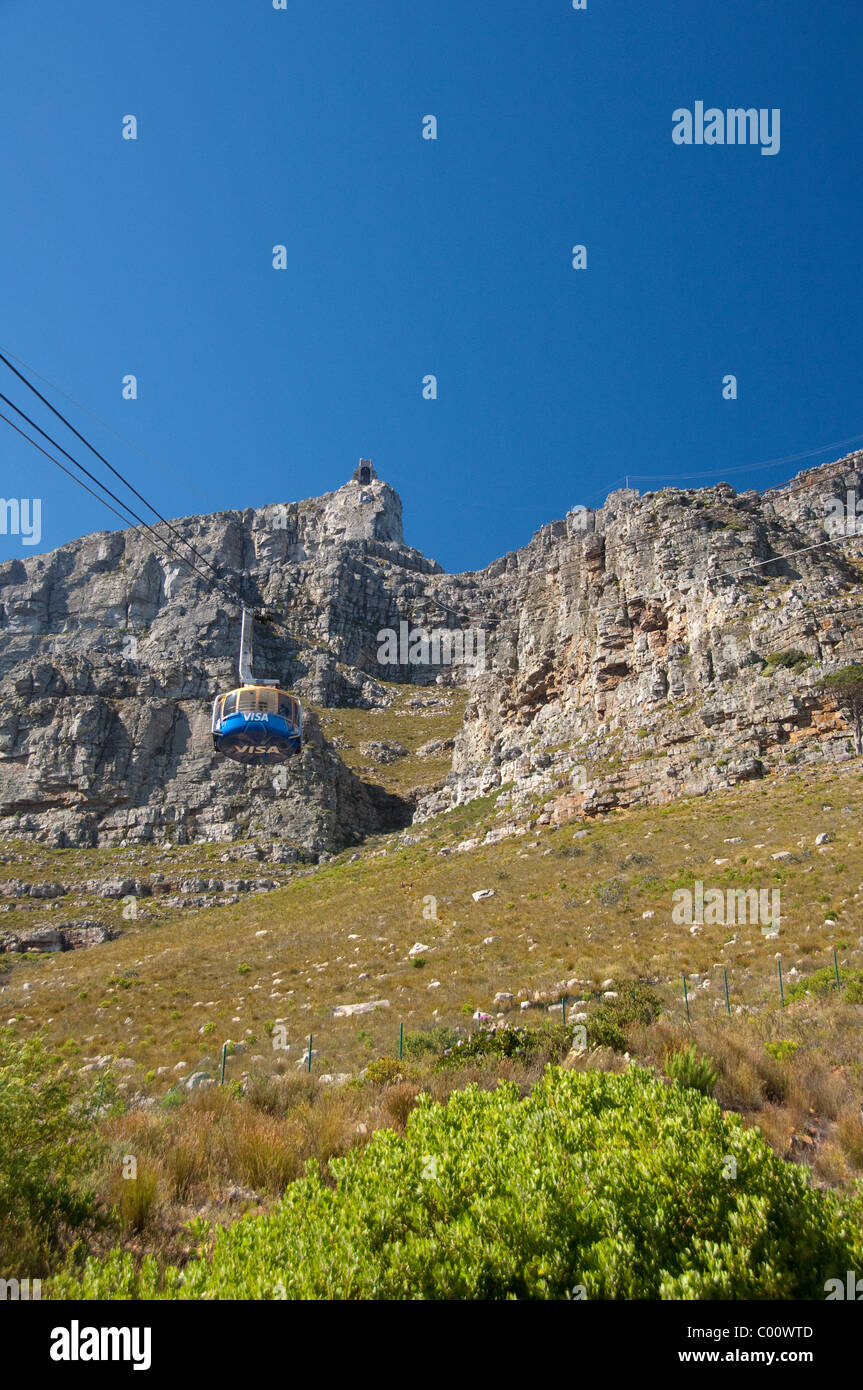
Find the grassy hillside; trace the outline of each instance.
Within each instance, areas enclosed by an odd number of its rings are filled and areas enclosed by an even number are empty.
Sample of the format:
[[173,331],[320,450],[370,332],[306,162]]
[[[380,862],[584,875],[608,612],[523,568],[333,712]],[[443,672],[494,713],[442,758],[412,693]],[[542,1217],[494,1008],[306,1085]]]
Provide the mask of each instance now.
[[[828,776],[788,776],[659,809],[625,811],[585,826],[534,826],[521,835],[459,853],[458,846],[493,827],[495,797],[473,802],[401,835],[383,837],[320,867],[295,870],[285,888],[210,910],[167,909],[157,921],[146,916],[152,899],[141,899],[136,920],[123,921],[115,903],[87,907],[123,927],[119,939],[89,949],[37,957],[6,956],[0,1011],[23,1034],[45,1025],[51,1040],[86,1053],[131,1057],[136,1084],[151,1067],[196,1064],[226,1038],[265,1037],[265,1024],[284,1021],[294,1057],[310,1031],[323,1055],[316,1069],[348,1071],[394,1044],[400,1019],[413,1028],[438,1022],[463,1025],[475,1009],[490,1011],[498,990],[516,995],[506,1012],[521,1015],[520,1002],[573,978],[570,1001],[592,995],[604,979],[649,978],[657,984],[673,1017],[684,1020],[681,971],[688,974],[692,1019],[701,1022],[726,1012],[721,967],[727,967],[733,1010],[763,1008],[780,1022],[777,957],[782,954],[786,985],[830,963],[836,945],[842,966],[861,966],[863,838],[854,809],[861,774],[850,768]],[[162,851],[102,851],[41,850],[29,864],[0,864],[1,877],[69,878],[94,872],[141,873],[149,859],[182,879],[216,871],[223,847],[191,846]],[[699,879],[707,886],[765,886],[782,890],[782,919],[776,939],[753,927],[704,926],[698,934],[672,921],[672,892]],[[359,1018],[333,1018],[334,1006],[388,998],[389,1007]],[[27,916],[45,922],[68,914],[59,903],[49,913],[32,898]],[[475,903],[471,893],[485,888],[495,896]],[[813,845],[822,831],[831,837],[827,845]],[[266,863],[241,872],[271,872]],[[410,959],[416,943],[428,949]]]
[[[284,876],[284,886],[204,910],[141,898],[136,919],[123,920],[117,901],[92,898],[75,912],[112,920],[123,932],[116,940],[70,953],[0,957],[0,1022],[13,1040],[43,1032],[76,1086],[87,1087],[104,1148],[93,1178],[100,1209],[115,1212],[106,1235],[92,1235],[93,1249],[112,1244],[182,1262],[197,1246],[195,1219],[228,1223],[242,1210],[268,1210],[312,1157],[326,1165],[386,1127],[401,1132],[421,1090],[442,1099],[472,1080],[484,1089],[509,1078],[527,1095],[549,1060],[564,1061],[580,1019],[587,1027],[587,1047],[566,1059],[571,1070],[625,1071],[631,1060],[716,1096],[723,1110],[759,1127],[778,1155],[807,1164],[817,1185],[851,1190],[863,1173],[863,1072],[855,1039],[863,1018],[863,838],[856,820],[861,771],[852,765],[829,773],[793,772],[666,807],[621,811],[585,824],[512,824],[505,794],[498,793],[314,867],[245,863],[246,844],[81,852],[6,845],[0,879],[80,881],[99,875],[138,876],[156,869],[174,880],[235,874]],[[689,925],[673,921],[674,893],[699,881],[708,887],[781,890],[778,936],[756,925]],[[477,1009],[499,1023],[529,1028],[530,1046],[461,1056],[446,1049],[477,1030]],[[72,917],[66,900],[17,899],[0,923],[25,916],[29,925]],[[224,1087],[187,1092],[183,1080],[200,1068],[216,1078],[225,1040],[230,1040]],[[626,981],[641,981],[662,1012],[626,1010]],[[131,1152],[142,1164],[137,1182],[122,1180],[120,1160]],[[373,1012],[337,1017],[336,1007],[377,1001]],[[357,1076],[371,1064],[366,1079],[336,1085],[317,1078]],[[400,1022],[408,1036],[405,1058],[396,1061]],[[314,1049],[310,1077],[303,1062],[310,1032]],[[785,1006],[780,1005],[778,957],[782,963]],[[687,976],[689,1019],[684,1006],[682,972]],[[416,755],[399,759],[404,777]],[[842,986],[834,987],[834,947]]]
[[[425,792],[441,784],[452,767],[452,740],[462,724],[467,695],[465,690],[457,687],[427,687],[386,683],[393,702],[389,707],[368,709],[338,707],[315,710],[325,737],[334,744],[345,764],[365,780],[382,785],[387,791],[401,795]],[[405,751],[391,762],[382,762],[374,753],[375,744],[390,744]],[[421,752],[434,743],[441,746]]]

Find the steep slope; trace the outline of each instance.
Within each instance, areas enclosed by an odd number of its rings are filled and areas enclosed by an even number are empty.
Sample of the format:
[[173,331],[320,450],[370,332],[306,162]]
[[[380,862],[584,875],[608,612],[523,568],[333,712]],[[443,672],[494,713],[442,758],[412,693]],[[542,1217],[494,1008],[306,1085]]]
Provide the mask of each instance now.
[[[385,481],[355,479],[321,499],[181,520],[176,527],[245,599],[275,619],[257,628],[256,669],[320,708],[382,709],[392,702],[392,683],[468,683],[469,699],[447,782],[420,801],[421,818],[506,784],[517,807],[536,804],[541,820],[589,814],[612,805],[668,798],[759,776],[772,760],[844,759],[849,753],[845,723],[814,688],[822,672],[861,655],[861,578],[857,536],[831,536],[826,526],[838,500],[863,488],[859,452],[767,493],[737,493],[726,484],[698,491],[616,492],[593,514],[579,508],[540,530],[526,546],[478,572],[450,576],[403,541],[400,498]],[[234,684],[239,615],[201,575],[160,555],[147,537],[135,530],[89,536],[51,553],[0,566],[0,834],[85,845],[271,836],[313,857],[409,821],[413,805],[349,771],[310,716],[305,751],[280,776],[237,766],[213,754],[208,734],[212,695]],[[486,650],[472,666],[436,665],[434,650],[382,662],[378,633],[408,628],[483,628]],[[507,793],[497,802],[505,834]]]
[[422,803],[424,816],[511,782],[515,802],[533,801],[542,807],[544,820],[708,790],[761,775],[772,762],[840,760],[854,752],[844,720],[814,687],[822,674],[863,655],[860,543],[850,524],[840,537],[830,525],[839,505],[862,495],[860,453],[802,474],[790,485],[767,492],[738,494],[727,484],[691,492],[669,489],[641,497],[634,491],[617,491],[594,514],[578,509],[539,531],[527,547],[498,561],[476,579],[483,585],[496,583],[508,599],[494,639],[489,669],[476,676],[447,787]]

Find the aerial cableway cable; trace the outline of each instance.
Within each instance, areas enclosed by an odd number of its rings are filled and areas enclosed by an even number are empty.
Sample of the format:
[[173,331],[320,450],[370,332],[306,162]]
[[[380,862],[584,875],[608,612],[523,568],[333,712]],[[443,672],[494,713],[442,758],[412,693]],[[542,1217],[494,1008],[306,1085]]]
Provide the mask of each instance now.
[[[128,511],[134,520],[117,512],[104,498],[95,493],[64,467],[65,472],[100,501],[129,526],[143,526],[156,543],[160,553],[186,564],[212,592],[219,592],[222,597],[242,609],[248,606],[248,601],[232,583],[223,577],[212,563],[188,540],[115,468],[89,442],[12,364],[0,349],[0,360],[33,391],[91,452],[163,523],[184,546],[212,572],[213,579],[200,571],[187,555],[180,553],[168,538],[160,536],[153,526],[138,515],[128,503],[119,497],[64,449],[11,401],[0,393],[0,397],[45,438],[63,453],[77,468],[106,493]],[[260,610],[254,610],[258,620],[273,623],[273,619]],[[35,447],[39,447],[25,432],[17,431]],[[46,454],[58,467],[62,467],[57,460]],[[290,635],[286,629],[282,628],[286,635]],[[13,423],[3,416],[7,423]]]
[[0,350],[0,359],[28,388],[90,451],[98,459],[133,493],[135,497],[149,509],[195,556],[199,560],[208,567],[220,582],[222,582],[217,570],[206,557],[201,555],[193,545],[133,486],[75,427],[13,364]]
[[[218,575],[215,569],[117,470],[112,467],[56,409],[53,413],[148,507],[189,550],[208,565],[216,580],[210,578],[131,507],[16,405],[0,391],[0,399],[102,491],[97,493],[2,412],[0,419],[129,526],[131,518],[148,532],[160,553],[187,565],[211,591],[218,591],[232,603],[238,603],[243,613],[240,656],[241,687],[215,698],[212,714],[213,747],[218,753],[245,764],[268,765],[287,761],[301,751],[303,744],[303,714],[301,702],[274,682],[256,681],[252,673],[252,627],[254,615],[243,597]],[[53,410],[37,390],[35,394]],[[113,507],[104,494],[118,504]]]
[[7,416],[0,411],[0,418],[69,477],[91,495],[98,500],[122,521],[128,525],[130,521],[129,517],[123,515],[107,502],[104,497],[97,493],[62,464],[54,458],[34,440],[29,437],[26,433]]
[[[87,477],[105,492],[111,499],[128,512],[135,522],[144,527],[158,545],[162,553],[173,552],[168,558],[175,558],[190,567],[209,588],[215,588],[214,581],[196,567],[189,558],[176,549],[172,542],[165,537],[161,537],[155,530],[152,525],[139,516],[132,507],[98,479],[95,475],[76,459],[61,445],[6,396],[0,391],[0,399],[13,410]],[[216,582],[223,591],[223,596],[227,595],[232,601],[244,606],[245,602],[240,595],[232,591],[231,586],[217,576]],[[36,444],[22,430],[17,431],[32,444]],[[121,517],[123,521],[128,521],[128,517]],[[121,515],[112,509],[115,515]],[[93,491],[87,487],[88,492]],[[104,497],[99,499],[104,502]],[[68,473],[67,469],[62,470]]]
[[53,392],[92,420],[122,443],[137,453],[151,465],[167,476],[172,477],[172,471],[151,456],[132,441],[128,439],[85,405],[64,391],[52,381],[42,375],[26,362],[0,344],[0,354],[4,354],[30,374],[32,378],[50,388]]
[[[243,611],[240,660],[241,687],[215,698],[212,714],[213,746],[218,753],[245,764],[256,765],[285,762],[301,751],[303,742],[303,714],[301,702],[272,682],[256,682],[251,671],[253,614],[241,596],[233,594],[227,585],[224,590],[231,602],[238,601]],[[134,512],[132,508],[108,488],[4,395],[0,393],[1,399],[148,531],[162,554],[171,554],[189,566],[210,589],[217,586],[172,545]],[[106,507],[123,522],[129,524],[130,517],[120,512],[61,463],[1,411],[0,419]]]
[[[176,560],[186,565],[197,575],[209,592],[218,593],[221,598],[241,609],[248,608],[248,600],[227,580],[216,574],[215,581],[198,569],[186,555],[178,551],[169,539],[160,535],[152,525],[139,516],[127,502],[118,496],[31,419],[1,392],[0,398],[56,448],[86,476],[130,514],[121,512],[74,473],[62,464],[2,412],[0,418],[83,489],[98,500],[127,526],[136,530],[142,527],[147,531],[155,544],[157,552],[170,560]],[[284,625],[277,622],[263,610],[256,609],[253,614],[258,620],[274,626],[288,637],[292,635]],[[300,624],[301,629],[305,631],[304,625]]]
[[[151,502],[140,493],[128,479],[107,460],[66,417],[63,413],[56,408],[32,383],[25,374],[18,369],[4,352],[0,348],[0,362],[4,363],[17,378],[22,381],[37,398],[50,409],[55,416],[66,426],[85,447],[110,470],[112,474],[128,488],[138,500],[144,504],[168,529],[179,541],[189,549],[196,559],[200,560],[211,571],[222,590],[223,594],[230,593],[235,601],[242,607],[246,607],[246,601],[219,573],[213,564],[197,550],[195,546],[178,531],[159,511]],[[107,493],[123,506],[125,506],[141,525],[148,526],[126,503],[117,498],[115,494],[79,464],[73,458],[72,461]],[[464,621],[464,614],[457,613],[434,595],[429,594],[422,596],[425,600],[432,602],[452,616]],[[0,399],[4,400],[38,430],[39,428],[10,401],[0,393]],[[193,564],[175,551],[176,557],[186,562],[206,582],[211,583]],[[40,429],[40,433],[57,447],[61,447]],[[492,626],[497,623],[499,619],[491,619]],[[156,535],[152,528],[148,527],[151,535]],[[71,459],[71,456],[61,449],[65,456]],[[164,537],[166,544],[170,545],[169,541]],[[256,615],[261,619],[264,615],[260,614]],[[38,372],[33,374],[38,376]]]

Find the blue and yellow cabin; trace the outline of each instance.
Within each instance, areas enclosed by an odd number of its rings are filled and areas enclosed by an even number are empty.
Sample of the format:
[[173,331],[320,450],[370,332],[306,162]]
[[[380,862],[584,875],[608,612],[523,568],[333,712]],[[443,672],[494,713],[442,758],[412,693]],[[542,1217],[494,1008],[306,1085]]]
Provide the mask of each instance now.
[[245,684],[241,687],[215,698],[212,714],[212,731],[214,748],[222,754],[245,764],[267,764],[283,762],[302,750],[302,705],[297,699],[272,685]]

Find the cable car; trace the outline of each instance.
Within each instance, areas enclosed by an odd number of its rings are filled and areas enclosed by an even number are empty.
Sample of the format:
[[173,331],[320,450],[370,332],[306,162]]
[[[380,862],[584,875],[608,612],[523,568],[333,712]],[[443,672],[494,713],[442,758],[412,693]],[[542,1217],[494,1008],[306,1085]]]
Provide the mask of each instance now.
[[284,762],[302,750],[302,706],[299,700],[280,689],[275,682],[255,681],[252,672],[252,614],[244,608],[242,620],[239,671],[242,686],[225,694],[216,695],[212,711],[212,735],[214,750],[244,764],[263,765]]

